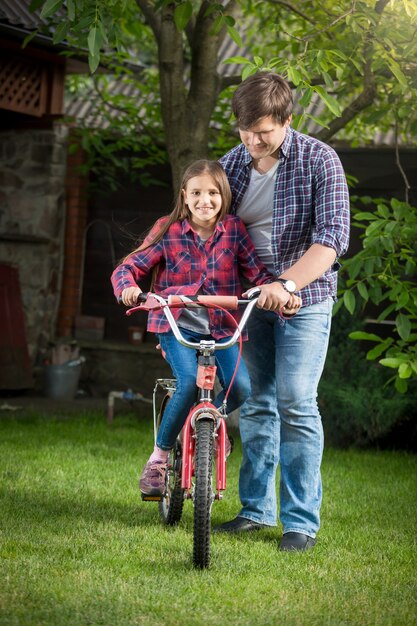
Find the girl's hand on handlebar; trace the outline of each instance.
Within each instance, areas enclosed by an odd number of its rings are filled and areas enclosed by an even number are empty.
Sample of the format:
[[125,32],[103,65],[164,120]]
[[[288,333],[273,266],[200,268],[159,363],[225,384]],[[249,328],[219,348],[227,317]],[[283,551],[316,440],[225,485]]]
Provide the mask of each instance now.
[[129,306],[133,306],[138,303],[137,302],[138,297],[142,292],[140,288],[138,287],[128,287],[123,290],[121,296],[121,300],[124,305]]

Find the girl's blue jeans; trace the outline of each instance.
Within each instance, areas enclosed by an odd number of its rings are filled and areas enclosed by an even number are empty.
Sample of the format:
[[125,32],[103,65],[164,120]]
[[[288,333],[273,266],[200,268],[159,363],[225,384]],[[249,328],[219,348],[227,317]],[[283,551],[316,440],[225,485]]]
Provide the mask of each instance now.
[[[156,445],[164,450],[169,450],[174,446],[176,438],[182,429],[190,409],[197,399],[198,391],[196,386],[197,366],[197,351],[183,346],[175,338],[172,332],[157,335],[162,349],[176,379],[176,389],[166,408],[157,436]],[[223,389],[213,402],[216,407],[220,407],[224,398],[225,392],[232,378],[237,361],[239,349],[237,344],[229,348],[215,351],[215,355],[217,370],[217,376]],[[241,406],[250,394],[250,379],[244,363],[242,359],[227,402],[227,409],[229,413]],[[211,335],[202,335],[186,329],[180,329],[184,338],[194,341],[201,339],[212,339]]]
[[320,509],[322,497],[322,487],[320,470],[323,447],[323,430],[317,403],[317,388],[326,357],[330,330],[333,299],[329,299],[323,302],[303,308],[292,319],[283,322],[275,313],[254,309],[248,324],[249,340],[244,347],[245,362],[250,373],[252,394],[240,411],[240,428],[243,450],[239,487],[242,506],[240,516],[267,525],[277,525],[276,475],[280,464],[280,518],[284,532],[301,532],[314,538],[320,526]]

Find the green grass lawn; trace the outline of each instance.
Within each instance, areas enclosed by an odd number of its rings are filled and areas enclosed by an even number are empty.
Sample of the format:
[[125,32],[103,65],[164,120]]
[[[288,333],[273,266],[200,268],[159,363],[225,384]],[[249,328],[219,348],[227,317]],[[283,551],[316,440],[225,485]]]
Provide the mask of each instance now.
[[[281,533],[279,527],[242,537],[212,536],[212,567],[202,572],[192,568],[192,504],[186,501],[180,526],[171,530],[160,523],[156,503],[141,503],[137,488],[137,477],[152,447],[152,423],[133,415],[117,416],[112,427],[107,426],[105,416],[96,414],[58,418],[27,414],[13,416],[0,414],[0,625],[94,626],[101,625],[191,626],[228,624],[241,626],[390,625],[408,626],[416,623],[416,456],[401,453],[326,450],[323,466],[324,498],[321,530],[316,548],[309,553],[280,553],[277,548]],[[238,512],[237,481],[240,453],[239,443],[228,462],[228,486],[224,500],[213,505],[213,524],[232,518]]]

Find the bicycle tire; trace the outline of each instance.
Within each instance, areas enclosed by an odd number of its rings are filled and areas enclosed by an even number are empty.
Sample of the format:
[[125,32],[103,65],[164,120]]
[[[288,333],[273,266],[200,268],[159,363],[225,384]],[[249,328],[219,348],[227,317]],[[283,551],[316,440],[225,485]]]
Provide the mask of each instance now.
[[[165,493],[158,505],[160,517],[163,523],[169,526],[175,526],[180,520],[182,515],[184,500],[184,491],[181,487],[181,466],[182,452],[180,443],[178,440],[170,453],[168,460],[168,466],[166,482],[166,488]],[[160,410],[158,415],[157,424],[159,430],[163,415],[170,398],[170,394],[166,394],[162,401]]]
[[214,497],[212,486],[213,439],[214,423],[212,419],[206,419],[202,418],[197,421],[195,429],[196,439],[195,464],[194,514],[193,561],[195,567],[202,569],[209,567],[210,559],[211,509]]

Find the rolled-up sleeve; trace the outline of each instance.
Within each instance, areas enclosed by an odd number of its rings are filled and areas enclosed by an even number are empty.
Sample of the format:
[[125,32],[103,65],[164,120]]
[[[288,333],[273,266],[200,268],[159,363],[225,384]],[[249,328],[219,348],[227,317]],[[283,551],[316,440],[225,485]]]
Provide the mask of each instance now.
[[350,206],[348,189],[343,168],[339,158],[333,150],[322,151],[317,161],[316,169],[315,208],[315,228],[313,243],[320,244],[334,249],[338,258],[347,252],[349,243],[350,221]]

